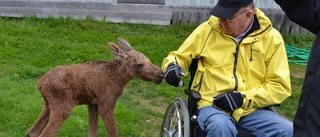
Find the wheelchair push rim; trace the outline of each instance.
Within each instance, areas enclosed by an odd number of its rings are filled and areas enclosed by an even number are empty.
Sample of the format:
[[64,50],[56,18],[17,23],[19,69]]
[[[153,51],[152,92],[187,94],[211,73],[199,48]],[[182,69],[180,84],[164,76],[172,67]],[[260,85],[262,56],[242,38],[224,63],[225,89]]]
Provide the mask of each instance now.
[[169,105],[167,109],[164,117],[162,123],[161,136],[164,137],[189,137],[190,135],[190,125],[188,109],[186,104],[184,100],[180,97],[176,99],[175,98],[174,102]]

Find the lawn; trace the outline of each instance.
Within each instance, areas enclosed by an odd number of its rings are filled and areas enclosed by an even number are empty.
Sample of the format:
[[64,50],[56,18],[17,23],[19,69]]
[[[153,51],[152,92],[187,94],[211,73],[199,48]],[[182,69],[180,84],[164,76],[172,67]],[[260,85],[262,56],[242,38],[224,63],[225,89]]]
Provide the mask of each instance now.
[[[39,19],[32,17],[26,17],[21,19],[9,18],[0,18],[0,97],[0,137],[14,137],[23,136],[32,125],[40,114],[43,102],[41,94],[36,88],[37,80],[46,72],[55,66],[79,63],[91,60],[110,60],[115,58],[110,53],[107,42],[116,42],[117,38],[121,37],[129,41],[133,48],[143,53],[155,64],[161,66],[162,59],[171,51],[177,49],[180,45],[196,27],[196,25],[184,25],[162,26],[131,24],[123,23],[119,24],[100,21],[95,21],[90,18],[82,20],[74,20],[70,18],[61,18],[57,19],[51,18],[43,19]],[[183,96],[183,88],[177,88],[170,86],[164,82],[159,85],[135,79],[134,79],[128,83],[123,94],[117,102],[115,110],[115,117],[120,136],[127,137],[142,137],[159,136],[161,121],[167,105],[176,97]],[[284,102],[276,111],[292,120],[294,117],[298,103],[305,69],[305,66],[290,64],[293,95]],[[88,129],[87,122],[87,111],[86,106],[76,106],[70,117],[64,124],[58,136],[63,137],[83,137],[87,136]],[[294,36],[283,34],[286,43],[299,47],[312,44],[314,36],[298,35]],[[106,136],[105,128],[100,117],[99,122],[99,136]]]

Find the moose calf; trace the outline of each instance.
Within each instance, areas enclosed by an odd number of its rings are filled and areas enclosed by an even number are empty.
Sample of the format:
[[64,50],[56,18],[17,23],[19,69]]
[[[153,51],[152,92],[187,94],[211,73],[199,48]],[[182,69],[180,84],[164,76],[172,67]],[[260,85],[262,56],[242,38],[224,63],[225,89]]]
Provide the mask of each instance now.
[[112,54],[117,58],[111,61],[89,61],[82,64],[75,64],[67,66],[58,66],[49,71],[40,78],[38,82],[37,87],[43,96],[44,102],[41,114],[31,128],[26,132],[26,137],[56,137],[63,123],[70,115],[75,105],[82,104],[87,104],[89,116],[89,131],[88,136],[95,137],[98,135],[98,114],[102,117],[108,133],[110,137],[118,137],[119,135],[115,123],[113,111],[117,100],[123,92],[125,86],[132,78],[136,78],[147,81],[150,81],[156,84],[161,84],[164,75],[162,70],[150,62],[148,58],[141,53],[134,50],[126,40],[119,38],[118,43],[119,47],[112,42],[108,43]]

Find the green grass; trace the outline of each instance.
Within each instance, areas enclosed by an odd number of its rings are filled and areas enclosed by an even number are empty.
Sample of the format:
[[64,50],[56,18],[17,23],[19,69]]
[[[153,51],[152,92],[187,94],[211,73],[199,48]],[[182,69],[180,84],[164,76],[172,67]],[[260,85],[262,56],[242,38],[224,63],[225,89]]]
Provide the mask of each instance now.
[[[30,128],[41,112],[43,100],[41,95],[35,86],[39,78],[47,71],[55,66],[60,65],[79,63],[94,59],[107,60],[113,59],[107,46],[108,42],[115,42],[118,37],[126,39],[137,50],[145,54],[156,65],[161,66],[162,60],[171,51],[177,49],[193,30],[197,25],[160,26],[131,24],[123,23],[119,24],[100,21],[94,21],[90,18],[83,20],[74,20],[70,18],[62,19],[64,18],[55,19],[53,18],[41,19],[30,17],[20,19],[0,18],[0,71],[0,137],[13,137],[24,136],[28,128]],[[123,94],[117,102],[115,110],[115,116],[116,122],[120,135],[126,137],[142,137],[159,136],[161,121],[167,105],[176,97],[183,96],[182,88],[177,88],[170,86],[164,82],[159,85],[135,79],[128,83]],[[73,110],[72,114],[64,124],[58,136],[65,137],[83,137],[87,136],[88,129],[87,122],[87,111],[86,106],[78,106]],[[292,120],[294,116],[297,106],[304,74],[305,67],[291,64],[293,95],[280,106],[277,111]],[[311,44],[313,36],[292,36],[283,34],[286,41],[292,45],[304,43]],[[107,134],[101,119],[99,119],[99,136],[106,136]]]

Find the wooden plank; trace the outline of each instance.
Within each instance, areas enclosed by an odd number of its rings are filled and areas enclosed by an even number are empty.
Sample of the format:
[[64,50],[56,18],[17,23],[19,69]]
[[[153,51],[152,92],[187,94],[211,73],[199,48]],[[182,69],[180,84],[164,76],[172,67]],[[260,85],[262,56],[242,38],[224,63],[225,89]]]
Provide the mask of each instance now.
[[300,27],[299,30],[299,34],[310,34],[310,32],[306,29],[302,27]]
[[173,12],[173,15],[171,19],[171,24],[180,24],[181,22],[181,12]]
[[291,24],[291,29],[289,33],[289,34],[293,34],[294,35],[299,34],[299,32],[300,26],[293,22]]
[[197,23],[199,24],[203,23],[203,22],[208,20],[210,16],[208,12],[198,12],[198,16],[199,16]]
[[[104,3],[92,3],[76,2],[55,2],[52,4],[52,8],[61,9],[81,9],[85,11],[86,10],[114,10],[118,9],[112,4]],[[112,9],[107,9],[110,8]]]
[[21,0],[24,1],[40,1],[45,2],[43,1],[56,2],[79,2],[88,3],[92,2],[99,3],[116,3],[117,0]]
[[270,12],[266,12],[265,14],[270,20],[272,23],[275,19],[275,15]]
[[199,17],[197,13],[198,12],[191,12],[190,15],[190,21],[187,23],[192,24],[197,24],[198,23],[197,20],[198,22],[198,17]]
[[44,1],[46,2],[32,1],[0,1],[0,7],[18,7],[33,8],[52,8],[52,2]]
[[291,27],[291,22],[287,16],[285,16],[283,20],[282,25],[280,31],[281,32],[288,33],[289,35]]
[[182,14],[181,18],[181,22],[179,23],[184,24],[189,24],[190,18],[190,13],[188,12],[182,12],[181,16]]
[[273,20],[273,24],[274,28],[278,30],[279,31],[281,31],[281,26],[285,16],[285,14],[283,14],[275,13],[275,19]]
[[117,0],[117,3],[124,3],[139,4],[159,4],[164,5],[165,4],[165,0]]

